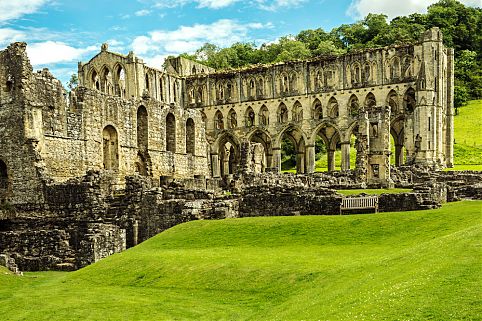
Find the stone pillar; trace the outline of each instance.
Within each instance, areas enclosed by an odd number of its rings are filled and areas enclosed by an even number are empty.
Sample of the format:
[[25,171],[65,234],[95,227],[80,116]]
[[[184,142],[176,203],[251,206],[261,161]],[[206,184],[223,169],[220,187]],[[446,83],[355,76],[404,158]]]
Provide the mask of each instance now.
[[335,170],[335,150],[328,149],[327,151],[328,157],[328,171],[330,172]]
[[220,169],[219,158],[218,154],[211,154],[212,175],[213,177],[214,178],[219,178],[220,176]]
[[297,174],[300,174],[305,173],[305,154],[302,152],[298,152],[296,155],[296,166]]
[[447,52],[447,89],[446,120],[446,147],[445,152],[446,162],[446,166],[450,168],[454,166],[454,158],[453,154],[454,148],[454,49],[448,47]]
[[281,149],[280,147],[276,147],[272,149],[274,150],[273,151],[272,166],[274,171],[276,172],[280,172],[281,170]]
[[342,158],[341,165],[341,170],[349,170],[350,168],[350,143],[349,141],[347,142],[342,142],[341,145]]
[[306,173],[314,173],[315,169],[315,145],[307,145],[306,148]]
[[136,219],[133,224],[133,246],[136,246],[138,243],[138,222]]

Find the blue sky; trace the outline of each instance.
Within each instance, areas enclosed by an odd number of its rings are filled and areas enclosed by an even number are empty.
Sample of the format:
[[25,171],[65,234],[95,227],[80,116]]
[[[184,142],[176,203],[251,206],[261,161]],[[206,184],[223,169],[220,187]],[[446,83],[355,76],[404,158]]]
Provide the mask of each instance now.
[[[110,44],[110,50],[125,54],[132,50],[151,66],[160,67],[166,55],[175,55],[185,52],[192,52],[206,42],[214,43],[219,46],[227,46],[237,41],[249,41],[258,44],[275,41],[282,35],[295,34],[304,29],[322,28],[328,31],[344,23],[352,23],[371,12],[384,13],[391,17],[417,12],[424,12],[426,7],[436,0],[86,0],[78,1],[56,0],[0,0],[0,48],[4,48],[10,43],[16,41],[26,41],[28,45],[28,53],[35,70],[48,67],[54,75],[65,83],[71,73],[77,73],[77,61],[86,61],[100,50],[100,46],[104,41]],[[466,5],[482,6],[482,0],[462,0]]]

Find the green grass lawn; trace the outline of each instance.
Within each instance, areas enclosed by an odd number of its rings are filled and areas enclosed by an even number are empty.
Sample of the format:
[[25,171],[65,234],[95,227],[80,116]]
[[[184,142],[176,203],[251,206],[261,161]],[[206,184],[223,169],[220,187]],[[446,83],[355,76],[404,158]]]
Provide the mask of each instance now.
[[480,250],[482,207],[480,200],[445,204],[441,209],[426,211],[337,216],[266,217],[208,221],[196,221],[176,226],[130,250],[114,255],[81,270],[69,273],[51,272],[26,273],[21,277],[0,273],[0,315],[2,320],[216,320],[477,320],[482,314],[482,254]]
[[459,115],[454,117],[454,135],[455,139],[454,152],[454,163],[457,165],[482,165],[482,100],[474,100],[469,102],[467,106],[459,108]]

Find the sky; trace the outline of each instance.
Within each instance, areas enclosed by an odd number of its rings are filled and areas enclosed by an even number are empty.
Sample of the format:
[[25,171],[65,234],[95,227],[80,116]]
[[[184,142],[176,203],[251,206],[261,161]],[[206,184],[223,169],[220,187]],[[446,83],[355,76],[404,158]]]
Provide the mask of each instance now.
[[[99,51],[102,43],[108,42],[110,51],[126,54],[132,50],[150,66],[160,68],[166,56],[186,52],[191,53],[207,42],[223,47],[228,46],[235,42],[253,42],[258,45],[275,41],[280,37],[308,29],[322,28],[327,31],[344,23],[352,23],[361,19],[369,13],[384,13],[390,18],[415,12],[426,12],[426,7],[437,0],[81,0],[0,0],[0,50],[17,41],[27,41],[27,52],[34,69],[49,68],[52,73],[65,84],[73,73],[77,73],[77,61],[87,61]],[[461,0],[466,5],[482,7],[482,0]]]

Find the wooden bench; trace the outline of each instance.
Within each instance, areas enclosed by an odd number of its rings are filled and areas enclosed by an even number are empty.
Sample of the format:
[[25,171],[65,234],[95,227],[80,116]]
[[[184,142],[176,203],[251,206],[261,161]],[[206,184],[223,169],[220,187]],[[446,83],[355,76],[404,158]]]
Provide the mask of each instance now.
[[364,196],[362,197],[347,197],[343,198],[340,207],[340,214],[341,216],[343,210],[365,209],[369,209],[373,208],[377,214],[378,210],[378,196]]

